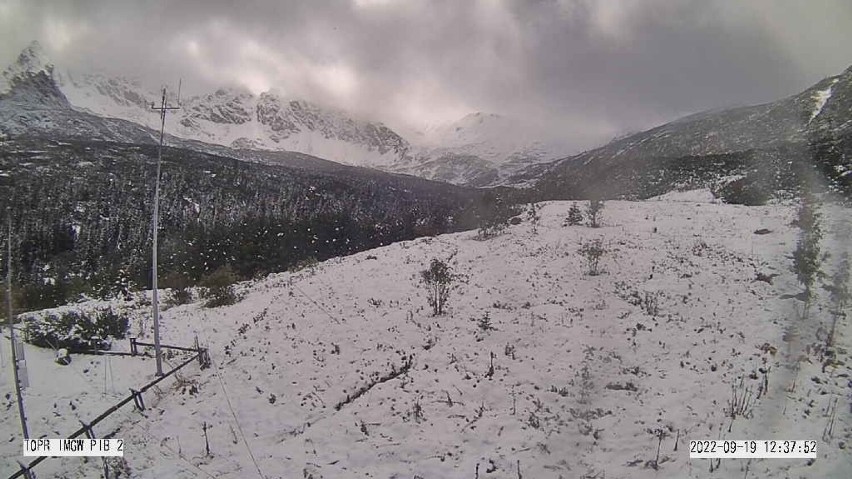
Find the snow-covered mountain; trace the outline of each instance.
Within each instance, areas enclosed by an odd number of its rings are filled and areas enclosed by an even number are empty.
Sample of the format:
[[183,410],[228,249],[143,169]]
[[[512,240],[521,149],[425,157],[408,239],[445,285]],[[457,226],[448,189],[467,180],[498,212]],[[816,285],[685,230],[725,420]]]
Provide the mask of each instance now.
[[[382,123],[360,118],[348,112],[280,94],[274,90],[256,95],[243,88],[223,87],[213,92],[184,98],[180,109],[170,115],[167,126],[168,133],[178,139],[191,140],[242,150],[286,151],[303,153],[343,164],[375,168],[391,172],[409,174],[457,184],[484,186],[498,184],[529,165],[553,160],[571,152],[565,145],[544,141],[537,128],[518,120],[492,114],[474,113],[454,122],[432,128],[410,141]],[[17,61],[5,70],[0,79],[0,95],[17,95],[20,108],[26,109],[28,99],[13,91],[38,76],[43,88],[51,91],[39,101],[49,97],[58,99],[67,115],[80,112],[107,119],[127,120],[154,132],[160,128],[160,118],[151,108],[152,103],[159,104],[161,93],[145,87],[139,81],[92,72],[79,72],[54,66],[36,42],[22,51]],[[14,133],[37,124],[47,127],[53,125],[46,112],[29,111],[26,115],[18,113],[13,125],[0,124],[5,131]],[[63,130],[39,131],[47,135],[74,135],[78,132],[70,120],[61,122]],[[97,137],[96,128],[85,128],[85,134]],[[99,123],[95,118],[87,117],[79,123]],[[104,135],[109,139],[115,139],[113,133],[105,130]],[[211,149],[203,145],[194,145],[207,152]],[[169,102],[175,103],[175,95],[171,92]]]
[[[300,152],[345,164],[393,170],[407,158],[409,149],[408,142],[383,124],[358,118],[345,112],[296,99],[290,99],[272,91],[256,95],[238,88],[221,88],[214,92],[184,99],[180,110],[173,113],[177,120],[169,122],[169,133],[179,138],[226,146],[230,148]],[[53,97],[60,98],[65,107],[103,117],[130,121],[154,130],[159,129],[159,117],[151,108],[151,103],[159,103],[161,94],[146,88],[136,80],[57,68],[49,60],[38,43],[34,42],[21,53],[16,61],[3,72],[0,95],[14,94],[14,87],[40,75],[43,85],[54,84]]]
[[450,123],[428,128],[418,139],[417,157],[420,161],[412,167],[416,174],[447,182],[480,186],[502,184],[510,176],[532,165],[554,160],[572,152],[572,147],[545,134],[539,126],[518,119],[492,113],[476,112]]
[[549,147],[563,146],[551,141],[546,141],[540,130],[532,125],[518,119],[492,113],[477,112],[469,114],[458,120],[450,123],[433,127],[425,131],[423,143],[427,146],[437,149],[451,150],[458,154],[471,154],[498,165],[511,161],[513,157],[528,155],[532,157],[545,157],[559,152],[551,151]]
[[0,75],[0,136],[21,136],[58,138],[73,137],[133,143],[153,142],[154,132],[136,123],[121,119],[98,116],[75,109],[59,86],[58,76],[53,65],[47,61],[37,44],[33,44],[22,52],[15,63],[6,68]]
[[38,42],[33,42],[20,53],[15,62],[6,67],[0,76],[0,94],[7,93],[13,86],[15,80],[43,71],[51,76],[54,68],[53,65],[47,58]]
[[96,73],[77,73],[66,70],[54,69],[53,77],[59,88],[71,104],[75,107],[97,115],[128,120],[153,129],[159,129],[159,117],[150,107],[152,102],[159,98],[158,94],[152,90],[146,90],[140,82],[119,77],[111,77]]

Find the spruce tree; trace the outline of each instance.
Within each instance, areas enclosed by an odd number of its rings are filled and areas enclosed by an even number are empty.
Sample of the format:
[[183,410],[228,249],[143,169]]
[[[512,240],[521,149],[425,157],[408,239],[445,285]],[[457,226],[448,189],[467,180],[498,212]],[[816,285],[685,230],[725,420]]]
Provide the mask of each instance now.
[[820,241],[822,237],[820,222],[821,215],[818,211],[815,198],[809,193],[802,194],[802,200],[795,223],[800,229],[800,234],[796,249],[793,254],[794,269],[798,280],[804,287],[804,303],[803,318],[807,318],[813,295],[813,286],[816,280],[822,274],[820,268]]
[[574,202],[569,210],[567,218],[565,222],[566,225],[569,226],[581,225],[583,222],[583,214],[576,202]]

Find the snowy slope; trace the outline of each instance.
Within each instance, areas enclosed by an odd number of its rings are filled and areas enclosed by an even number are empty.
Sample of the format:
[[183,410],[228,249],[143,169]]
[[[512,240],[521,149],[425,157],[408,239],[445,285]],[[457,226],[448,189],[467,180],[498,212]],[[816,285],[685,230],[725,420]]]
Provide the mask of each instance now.
[[[178,137],[242,149],[250,149],[299,152],[350,165],[374,167],[386,167],[407,154],[408,146],[403,139],[382,125],[355,119],[343,112],[321,107],[301,100],[289,100],[269,91],[256,96],[244,90],[233,88],[222,88],[213,93],[190,97],[182,101],[182,109],[175,112],[169,122],[169,132]],[[131,120],[152,128],[159,128],[159,117],[151,112],[150,103],[160,97],[144,90],[138,83],[120,78],[105,78],[99,75],[84,75],[79,82],[70,74],[66,74],[60,83],[60,87],[73,105],[99,115]],[[176,102],[170,96],[170,103]]]
[[[408,142],[381,123],[357,118],[346,112],[296,99],[290,99],[272,91],[256,95],[237,88],[222,88],[212,93],[183,98],[182,109],[170,114],[167,126],[170,133],[179,138],[243,149],[253,149],[300,152],[344,164],[394,170],[393,166],[410,161]],[[51,81],[75,109],[107,118],[127,120],[155,130],[160,128],[160,117],[151,110],[151,104],[160,102],[161,94],[147,88],[138,81],[121,77],[110,77],[94,72],[80,72],[54,67],[38,43],[33,41],[0,76],[0,94],[8,93],[15,82],[42,73]],[[177,100],[175,92],[169,92],[168,102],[173,105]]]
[[[527,122],[492,114],[474,113],[454,122],[429,129],[424,135],[413,135],[415,145],[383,123],[357,117],[349,112],[283,95],[273,90],[256,95],[242,88],[226,87],[215,91],[182,99],[181,109],[171,113],[167,119],[167,131],[177,138],[242,149],[300,152],[344,164],[369,167],[454,183],[481,186],[499,184],[506,178],[531,165],[563,157],[573,151],[569,146],[545,136],[540,128]],[[160,128],[160,118],[151,108],[152,103],[160,104],[161,93],[147,87],[136,80],[92,72],[79,72],[54,66],[37,42],[33,42],[0,77],[0,94],[7,93],[17,80],[41,73],[55,83],[57,89],[74,109],[99,116],[130,121],[155,130]],[[168,103],[177,104],[176,92],[169,92]]]
[[120,77],[109,77],[95,73],[76,73],[65,70],[55,72],[54,77],[60,89],[72,105],[80,109],[97,115],[128,120],[156,130],[160,127],[159,117],[149,106],[158,99],[158,95],[153,91],[146,90],[139,82]]
[[387,168],[408,154],[408,143],[385,126],[354,118],[345,112],[323,107],[301,100],[290,100],[272,92],[263,93],[257,97],[246,91],[238,89],[221,89],[212,94],[187,99],[184,110],[178,113],[177,136],[242,148],[295,151],[350,165]]
[[29,74],[45,71],[49,73],[53,71],[53,66],[42,50],[41,46],[36,42],[34,42],[22,51],[15,62],[7,66],[0,75],[0,94],[6,94],[11,88],[13,83],[16,79]]
[[[321,478],[375,477],[470,478],[487,478],[544,477],[656,478],[661,477],[742,477],[747,466],[751,477],[847,477],[852,463],[846,450],[852,429],[844,397],[849,394],[848,323],[839,324],[837,362],[823,366],[813,348],[829,317],[824,290],[810,320],[795,319],[796,300],[783,295],[798,293],[788,256],[795,246],[796,231],[788,227],[794,211],[786,206],[746,207],[701,202],[702,194],[644,202],[607,202],[602,229],[561,226],[571,203],[544,203],[537,235],[526,222],[489,241],[477,241],[473,232],[418,239],[334,260],[298,272],[277,274],[239,287],[245,298],[234,306],[205,310],[195,303],[163,312],[162,338],[170,343],[189,344],[196,333],[209,345],[215,368],[201,372],[191,366],[178,386],[172,381],[146,399],[146,414],[123,411],[124,423],[116,434],[129,442],[126,460],[135,477],[286,477]],[[718,438],[817,439],[819,460],[722,460],[718,471],[709,473],[709,461],[688,459],[688,440]],[[86,411],[53,413],[83,388],[58,392],[49,379],[69,374],[67,369],[45,362],[33,363],[32,376],[42,376],[26,394],[34,436],[52,436],[76,427],[68,415],[92,416]],[[445,317],[430,317],[418,274],[434,257],[446,259],[458,275]],[[768,393],[756,401],[751,414],[731,421],[724,411],[733,386],[742,383],[755,392],[762,380],[758,368],[770,368]],[[826,211],[826,248],[836,259],[849,250],[850,211],[834,207]],[[601,276],[588,276],[577,250],[582,241],[602,237],[607,249]],[[39,468],[41,478],[65,469],[69,478],[97,476],[98,461],[50,460]],[[19,454],[12,403],[5,399],[0,450],[7,459]],[[103,388],[98,363],[81,373],[91,378],[87,399],[95,399]],[[840,398],[832,439],[821,436],[830,418],[823,413],[834,398]],[[112,362],[116,377],[138,378],[137,365]],[[355,391],[403,369],[410,358],[410,369],[357,395]],[[202,423],[209,423],[211,456],[205,456]],[[657,471],[653,466],[659,428],[664,431]],[[771,283],[755,280],[757,273],[775,276]],[[73,367],[86,367],[87,358],[77,357]],[[491,328],[480,327],[487,313]],[[759,227],[771,233],[754,235]]]
[[[755,185],[767,182],[765,178],[786,176],[806,165],[815,166],[825,173],[834,190],[849,195],[850,183],[830,173],[835,168],[846,169],[851,161],[847,152],[852,144],[852,66],[838,75],[824,79],[802,92],[770,103],[703,112],[681,118],[648,130],[617,139],[601,147],[561,159],[543,168],[535,165],[510,181],[538,180],[538,187],[556,198],[577,197],[592,193],[620,197],[646,198],[680,187],[669,178],[687,179],[691,187],[706,186],[714,180],[713,175],[746,175],[745,183]],[[761,185],[765,193],[774,194],[788,187],[776,185]],[[786,166],[789,159],[793,161],[794,167]],[[652,185],[636,187],[643,182]],[[743,189],[742,184],[733,186]]]
[[838,78],[834,78],[828,87],[822,90],[819,90],[813,93],[814,105],[813,110],[808,121],[809,124],[812,121],[821,113],[823,108],[831,96],[833,85],[838,82]]

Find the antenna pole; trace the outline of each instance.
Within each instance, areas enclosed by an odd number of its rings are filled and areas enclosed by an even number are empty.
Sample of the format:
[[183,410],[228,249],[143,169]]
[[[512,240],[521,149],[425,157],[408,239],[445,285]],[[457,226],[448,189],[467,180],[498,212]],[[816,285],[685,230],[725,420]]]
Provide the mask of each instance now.
[[19,378],[18,364],[14,326],[12,299],[12,252],[11,241],[12,231],[11,210],[7,207],[8,230],[7,243],[7,275],[6,279],[7,285],[7,316],[10,339],[12,350],[11,355],[17,401],[23,438],[28,440],[29,436]]
[[161,168],[162,150],[164,139],[165,118],[168,111],[179,109],[179,106],[168,106],[166,103],[166,88],[163,88],[161,106],[156,108],[152,103],[152,110],[159,111],[161,118],[161,127],[157,161],[152,226],[153,231],[152,236],[153,240],[152,251],[152,304],[154,327],[154,338],[156,362],[156,376],[163,376],[162,363],[162,352],[160,344],[159,325],[159,305],[158,282],[158,240],[159,218],[159,197]]

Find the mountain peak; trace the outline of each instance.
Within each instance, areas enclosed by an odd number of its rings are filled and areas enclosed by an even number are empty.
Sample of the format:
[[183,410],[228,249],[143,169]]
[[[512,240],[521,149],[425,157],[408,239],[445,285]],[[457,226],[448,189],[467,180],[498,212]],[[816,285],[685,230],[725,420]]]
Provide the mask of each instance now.
[[13,86],[20,81],[43,72],[48,78],[52,78],[54,67],[48,58],[39,42],[33,41],[25,48],[21,52],[18,56],[16,61],[5,68],[0,76],[0,93],[5,93]]
[[50,74],[54,68],[40,43],[34,39],[26,48],[22,50],[14,64],[10,66],[8,70],[14,68],[19,73],[36,73],[44,71]]

